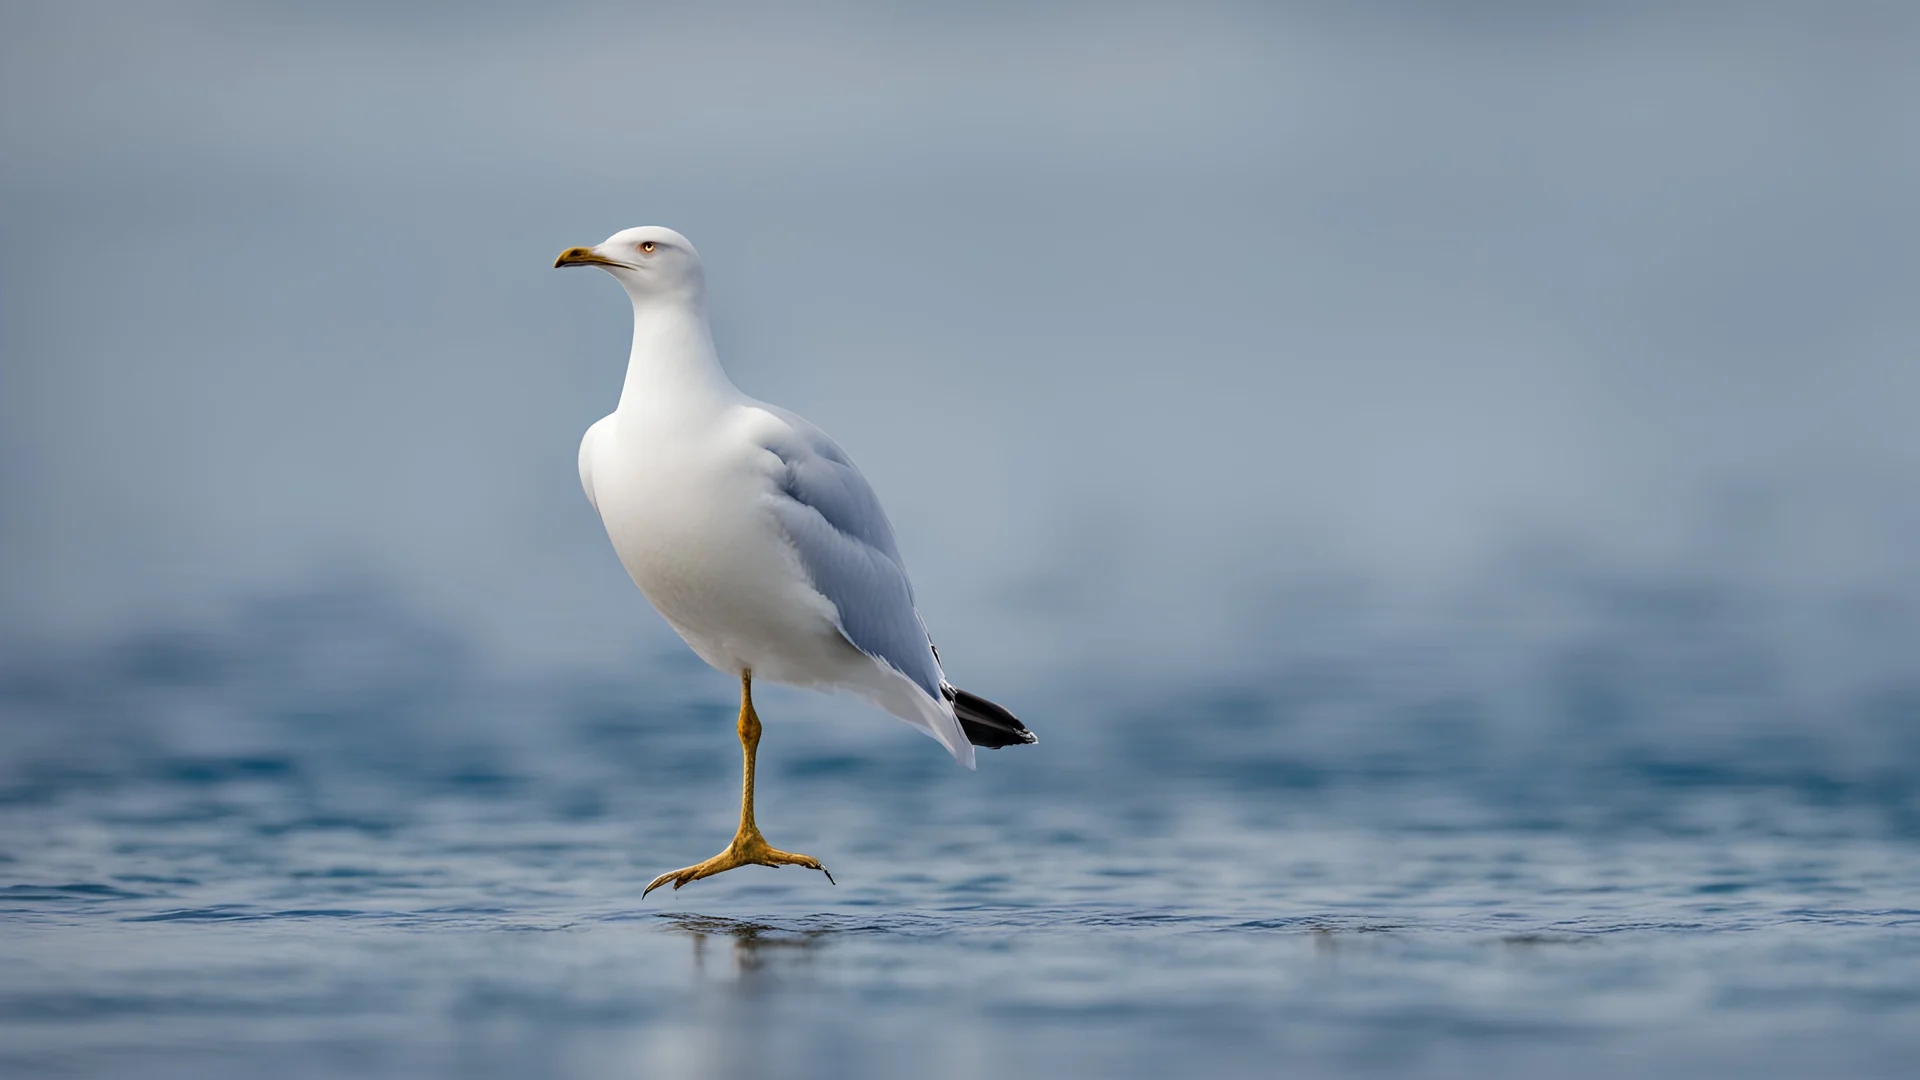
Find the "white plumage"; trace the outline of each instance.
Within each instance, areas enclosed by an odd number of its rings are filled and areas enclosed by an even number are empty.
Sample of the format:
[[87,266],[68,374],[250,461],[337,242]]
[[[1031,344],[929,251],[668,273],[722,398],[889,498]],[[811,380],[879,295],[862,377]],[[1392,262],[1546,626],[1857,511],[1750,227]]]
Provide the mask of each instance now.
[[868,484],[837,444],[807,421],[744,395],[724,373],[711,340],[700,257],[686,239],[668,228],[644,227],[619,232],[600,245],[563,254],[562,263],[599,265],[620,281],[633,302],[634,336],[624,387],[616,411],[589,427],[579,452],[580,479],[622,563],[643,594],[702,659],[730,675],[854,693],[934,737],[969,769],[976,763],[911,593],[891,528]]

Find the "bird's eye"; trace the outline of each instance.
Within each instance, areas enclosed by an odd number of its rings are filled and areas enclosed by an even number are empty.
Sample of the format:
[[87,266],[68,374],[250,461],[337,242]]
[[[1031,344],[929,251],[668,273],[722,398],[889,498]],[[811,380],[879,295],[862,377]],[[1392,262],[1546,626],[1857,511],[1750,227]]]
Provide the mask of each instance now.
[[639,247],[642,252],[651,253],[656,249],[656,242],[648,240],[641,243]]

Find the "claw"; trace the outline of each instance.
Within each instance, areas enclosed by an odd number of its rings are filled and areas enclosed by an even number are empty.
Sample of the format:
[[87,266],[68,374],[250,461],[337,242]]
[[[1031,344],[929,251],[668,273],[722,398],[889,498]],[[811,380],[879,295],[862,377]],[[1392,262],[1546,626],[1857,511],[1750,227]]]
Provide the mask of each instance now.
[[757,831],[738,834],[725,851],[701,863],[663,874],[652,881],[643,892],[643,898],[653,890],[672,880],[674,890],[692,881],[750,864],[778,867],[782,865],[796,865],[822,872],[831,883],[837,884],[825,867],[812,857],[771,848]]

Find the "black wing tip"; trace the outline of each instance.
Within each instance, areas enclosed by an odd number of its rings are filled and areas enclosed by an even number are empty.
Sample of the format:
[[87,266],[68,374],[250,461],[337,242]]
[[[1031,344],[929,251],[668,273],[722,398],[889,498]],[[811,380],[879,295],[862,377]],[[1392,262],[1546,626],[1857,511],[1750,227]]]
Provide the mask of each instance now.
[[1008,732],[996,727],[961,719],[960,723],[963,733],[974,746],[986,749],[998,749],[1010,746],[1034,744],[1038,742],[1037,736],[1029,730],[1017,732]]
[[1038,743],[1037,735],[1005,708],[979,696],[945,684],[942,691],[952,705],[963,732],[973,745],[990,749]]

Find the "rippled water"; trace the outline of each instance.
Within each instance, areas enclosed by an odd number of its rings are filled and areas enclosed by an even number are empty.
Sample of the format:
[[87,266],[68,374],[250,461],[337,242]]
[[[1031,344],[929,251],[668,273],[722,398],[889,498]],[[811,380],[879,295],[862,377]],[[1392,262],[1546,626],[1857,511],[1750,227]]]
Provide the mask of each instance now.
[[[216,643],[168,636],[21,666],[10,678],[0,848],[0,1069],[6,1076],[1013,1076],[1090,1075],[1897,1076],[1920,1060],[1920,839],[1907,714],[1827,718],[1833,738],[1708,743],[1608,735],[1513,744],[1459,695],[1381,694],[1373,683],[1294,672],[1281,691],[1098,700],[1033,691],[1040,747],[984,754],[979,774],[957,771],[933,743],[843,702],[770,692],[759,817],[773,843],[822,858],[840,884],[802,870],[749,868],[641,899],[653,875],[711,854],[731,835],[737,759],[724,680],[674,659],[621,684],[489,682],[414,630],[358,628],[346,657],[317,646],[342,635],[308,612],[292,645],[265,624]],[[1646,680],[1602,680],[1586,666],[1569,710],[1597,695],[1667,719],[1707,699],[1626,693]],[[1817,755],[1865,722],[1877,753]],[[1337,729],[1308,718],[1343,701]]]

